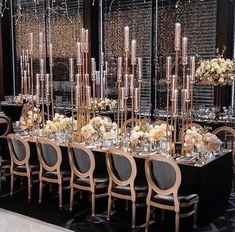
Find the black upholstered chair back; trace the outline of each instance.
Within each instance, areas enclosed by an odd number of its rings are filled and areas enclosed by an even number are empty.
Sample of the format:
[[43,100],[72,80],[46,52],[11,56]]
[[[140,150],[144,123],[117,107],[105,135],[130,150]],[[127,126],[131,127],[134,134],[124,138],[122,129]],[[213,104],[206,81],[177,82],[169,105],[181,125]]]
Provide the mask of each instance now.
[[130,184],[134,185],[134,182],[137,172],[136,164],[134,159],[131,155],[120,149],[115,148],[108,150],[106,153],[106,162],[109,175],[109,178],[116,184],[122,186],[130,185]]
[[154,191],[155,192],[162,195],[166,195],[175,194],[176,198],[178,194],[178,189],[180,185],[181,181],[181,173],[179,168],[175,161],[173,159],[165,157],[160,155],[155,155],[157,156],[152,156],[145,160],[145,167],[146,177],[148,182],[149,188],[153,189]]
[[168,163],[160,161],[152,160],[150,166],[151,164],[151,175],[154,182],[159,188],[164,190],[172,188],[174,186],[176,179],[176,173],[174,168]]
[[72,172],[73,172],[79,177],[85,177],[92,176],[95,168],[95,161],[94,156],[92,151],[84,146],[76,143],[71,143],[68,148],[70,164]]
[[10,153],[11,158],[13,162],[17,165],[23,165],[26,163],[28,163],[30,155],[30,148],[28,142],[20,136],[15,134],[9,134],[7,138],[8,140],[8,145]]
[[47,139],[43,138],[39,138],[37,142],[37,152],[39,161],[41,166],[47,171],[55,171],[55,170],[59,171],[62,160],[62,156],[60,147],[55,143]]

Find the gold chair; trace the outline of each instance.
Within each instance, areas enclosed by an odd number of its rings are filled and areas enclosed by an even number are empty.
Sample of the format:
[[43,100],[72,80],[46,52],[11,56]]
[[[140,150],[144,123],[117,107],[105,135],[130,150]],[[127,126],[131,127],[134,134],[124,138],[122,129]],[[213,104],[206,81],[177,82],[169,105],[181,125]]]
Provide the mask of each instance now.
[[185,125],[180,129],[179,134],[179,138],[178,136],[179,142],[183,142],[182,143],[184,142],[184,137],[187,130],[188,129],[192,128],[193,127],[200,129],[202,129],[204,128],[200,125],[196,123],[190,123]]
[[109,222],[110,218],[112,201],[112,197],[128,200],[132,202],[132,228],[136,227],[135,226],[136,214],[136,209],[137,203],[136,205],[137,198],[141,198],[146,197],[147,191],[147,186],[145,182],[140,180],[136,178],[137,173],[137,169],[136,164],[134,158],[127,153],[120,149],[116,148],[112,148],[106,152],[106,161],[109,177],[108,196],[109,194],[108,205],[108,214],[107,219]]
[[121,128],[121,132],[123,133],[129,130],[128,129],[128,128],[133,126],[140,125],[141,121],[136,118],[129,118],[131,119],[127,119],[123,124]]
[[39,167],[35,165],[30,165],[29,161],[30,155],[30,148],[28,142],[20,136],[15,134],[9,134],[7,137],[10,154],[11,160],[11,165],[10,169],[11,177],[11,186],[10,193],[11,197],[13,195],[14,181],[14,175],[28,178],[28,200],[31,200],[31,189],[32,179],[34,175],[38,175],[39,173]]
[[4,170],[4,176],[10,175],[10,168],[11,164],[9,154],[6,150],[7,150],[7,142],[6,137],[11,131],[12,125],[11,127],[11,122],[8,118],[4,116],[0,116],[0,150],[1,148],[0,155],[0,190],[1,192],[1,187],[2,173]]
[[[175,231],[178,232],[179,230],[179,218],[187,217],[194,214],[194,227],[196,227],[197,210],[198,200],[198,194],[191,194],[186,196],[178,195],[178,190],[181,183],[181,173],[179,168],[175,161],[160,155],[148,157],[145,162],[145,171],[148,184],[148,194],[146,200],[147,207],[146,220],[146,231],[148,231],[150,216],[150,208],[153,207],[159,208],[161,209],[175,211]],[[185,209],[183,213],[180,212],[183,207]],[[193,208],[189,207],[193,205]]]
[[[92,151],[84,146],[77,143],[71,143],[68,148],[69,158],[71,170],[70,187],[70,211],[72,211],[74,194],[74,188],[79,190],[92,192],[91,193],[92,215],[93,218],[95,215],[95,198],[103,197],[107,196],[107,189],[109,180],[107,175],[95,172],[95,159]],[[96,190],[105,190],[105,193],[96,194]]]
[[60,147],[55,143],[47,139],[43,138],[39,138],[36,145],[37,147],[37,152],[40,165],[39,180],[39,203],[41,203],[42,199],[43,182],[54,183],[58,184],[59,188],[59,208],[62,208],[62,200],[63,182],[71,180],[70,179],[70,172],[68,171],[61,171],[62,154],[61,151]]
[[223,143],[223,147],[226,149],[232,149],[233,153],[233,162],[235,165],[235,130],[231,127],[226,126],[222,126],[214,130],[212,133],[216,135]]

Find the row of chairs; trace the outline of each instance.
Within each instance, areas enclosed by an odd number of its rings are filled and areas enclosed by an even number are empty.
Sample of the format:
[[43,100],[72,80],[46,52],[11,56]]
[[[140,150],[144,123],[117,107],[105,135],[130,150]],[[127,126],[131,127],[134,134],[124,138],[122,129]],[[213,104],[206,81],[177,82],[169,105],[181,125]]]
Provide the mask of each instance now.
[[[59,207],[62,208],[62,192],[64,183],[69,181],[70,191],[70,211],[73,207],[74,189],[91,192],[91,206],[92,217],[95,217],[95,198],[108,196],[108,211],[107,220],[110,219],[113,198],[119,198],[132,202],[132,227],[135,227],[136,209],[138,205],[138,201],[141,197],[147,205],[146,228],[147,232],[152,207],[175,211],[175,230],[179,232],[179,218],[189,216],[194,214],[194,225],[196,225],[196,215],[198,200],[198,194],[193,194],[186,196],[182,196],[177,193],[181,182],[181,175],[179,167],[174,160],[161,156],[152,156],[145,161],[145,170],[147,182],[136,178],[137,174],[137,168],[135,160],[131,155],[118,148],[113,148],[106,152],[106,163],[108,174],[96,172],[96,164],[93,152],[89,149],[77,143],[71,143],[68,147],[68,152],[71,172],[61,170],[62,156],[60,147],[56,144],[45,138],[39,138],[36,145],[39,163],[39,166],[29,164],[30,153],[30,147],[27,141],[20,136],[15,134],[9,134],[7,137],[10,151],[11,161],[10,169],[11,179],[11,188],[10,193],[13,194],[14,180],[15,176],[27,177],[28,181],[28,199],[31,200],[31,185],[34,176],[39,176],[39,204],[42,200],[42,196],[43,184],[47,182],[57,184],[59,188]],[[185,210],[181,212],[180,207],[188,208]]]

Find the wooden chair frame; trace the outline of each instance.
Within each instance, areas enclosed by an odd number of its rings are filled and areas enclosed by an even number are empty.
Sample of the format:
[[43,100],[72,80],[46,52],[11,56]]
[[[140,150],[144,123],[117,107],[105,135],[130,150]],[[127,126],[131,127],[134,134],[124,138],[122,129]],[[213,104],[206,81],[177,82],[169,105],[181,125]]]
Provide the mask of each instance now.
[[225,126],[221,126],[223,127],[220,127],[216,129],[212,132],[214,135],[217,135],[221,132],[227,132],[231,134],[232,134],[233,138],[234,138],[233,143],[233,152],[232,150],[233,154],[233,162],[235,166],[235,129],[231,128],[233,127]]
[[[108,214],[107,219],[109,222],[110,218],[112,201],[112,197],[120,198],[121,199],[128,200],[132,201],[132,228],[136,227],[135,226],[136,214],[136,198],[139,197],[144,197],[147,195],[144,193],[136,193],[134,184],[137,173],[137,169],[135,159],[126,152],[118,148],[110,148],[106,153],[106,163],[109,176],[108,197],[109,195],[108,204]],[[114,174],[112,170],[112,166],[110,158],[112,154],[123,156],[128,159],[131,165],[131,174],[128,179],[127,179],[123,181],[119,180]],[[112,189],[113,185],[122,186],[130,186],[130,190],[131,194],[129,195],[113,192]]]
[[[11,177],[11,182],[10,193],[11,197],[13,195],[14,181],[14,175],[15,175],[28,178],[28,200],[31,200],[31,189],[32,179],[32,175],[38,175],[39,173],[39,171],[32,171],[29,163],[30,153],[30,148],[28,142],[19,135],[13,134],[9,134],[7,137],[7,138],[9,149],[11,160],[11,165],[10,169]],[[23,145],[25,149],[24,159],[23,160],[19,160],[16,155],[13,147],[12,140],[16,140],[21,142]],[[26,170],[26,172],[18,171],[14,169],[18,166],[25,166]]]
[[[100,197],[104,197],[107,196],[107,193],[101,194],[96,194],[96,189],[100,189],[107,188],[108,184],[100,183],[101,184],[96,184],[94,180],[94,176],[93,176],[95,168],[95,160],[93,152],[89,149],[82,145],[77,143],[70,143],[68,147],[69,160],[71,169],[70,188],[70,211],[72,211],[74,194],[74,188],[85,191],[87,191],[91,192],[92,215],[93,218],[95,215],[95,199]],[[75,164],[76,162],[74,158],[73,148],[81,149],[83,151],[88,155],[90,163],[90,166],[88,171],[83,173],[78,170]],[[82,178],[88,178],[90,186],[79,185],[79,184],[73,182],[77,178],[75,177]]]
[[[47,139],[43,138],[38,138],[37,142],[36,144],[38,157],[40,165],[39,180],[39,203],[41,203],[42,199],[43,182],[54,183],[58,184],[59,188],[59,208],[62,208],[62,195],[63,185],[63,181],[69,181],[71,177],[67,178],[69,177],[62,178],[61,170],[60,168],[62,160],[62,155],[60,147],[55,143]],[[54,166],[48,166],[45,161],[42,154],[41,145],[43,144],[52,146],[55,150],[57,155],[57,160]],[[45,172],[56,172],[56,174],[57,178],[51,178],[43,176]]]
[[[196,227],[197,209],[198,202],[198,198],[195,200],[184,203],[180,203],[178,199],[178,190],[181,183],[181,173],[179,168],[175,161],[173,160],[160,155],[156,155],[158,156],[152,156],[146,159],[145,162],[145,171],[148,184],[148,194],[146,200],[147,207],[146,220],[146,227],[145,231],[148,231],[150,216],[150,210],[151,206],[162,209],[167,210],[175,211],[175,232],[179,232],[179,219],[182,218],[190,216],[194,214],[194,227]],[[152,178],[150,165],[152,161],[158,161],[162,162],[167,163],[172,166],[175,172],[176,176],[175,182],[173,186],[171,188],[164,190],[159,188],[154,182]],[[156,193],[160,195],[166,196],[171,195],[173,196],[174,204],[173,206],[169,205],[162,204],[151,201],[152,195],[154,193]],[[192,205],[194,204],[194,206],[193,210],[189,212],[184,214],[180,214],[180,207],[188,207]]]
[[0,135],[0,138],[4,138],[10,133],[11,129],[11,121],[9,120],[10,119],[4,116],[0,116],[0,122],[4,121],[5,122],[7,123],[7,128],[4,134]]
[[[0,163],[0,192],[1,190],[1,183],[2,173],[3,169],[4,171],[9,170],[8,172],[4,174],[5,176],[10,175],[10,169],[11,165],[10,164],[10,160],[7,160],[7,161],[4,165],[1,160]],[[5,132],[1,136],[0,134],[0,138],[6,138],[6,137],[11,131],[11,122],[8,117],[4,116],[0,116],[0,122],[2,121],[7,123],[7,128]]]
[[141,121],[139,119],[135,118],[129,118],[131,119],[127,119],[123,124],[121,128],[121,132],[123,133],[126,132],[127,127],[128,125],[133,123],[133,126],[135,124],[136,125],[140,125],[141,123]]

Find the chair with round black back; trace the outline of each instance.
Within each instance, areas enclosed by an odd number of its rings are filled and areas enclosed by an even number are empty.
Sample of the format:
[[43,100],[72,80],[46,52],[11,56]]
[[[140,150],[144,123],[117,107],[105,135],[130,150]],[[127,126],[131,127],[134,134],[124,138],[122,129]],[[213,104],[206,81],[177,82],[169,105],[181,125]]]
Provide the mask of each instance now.
[[233,162],[235,166],[235,130],[231,127],[226,126],[222,126],[214,130],[212,133],[218,137],[222,142],[222,147],[225,149],[231,149],[233,153]]
[[12,128],[10,119],[4,116],[0,116],[0,192],[1,190],[1,186],[2,174],[3,172],[5,176],[10,174],[10,159],[9,154],[7,141],[6,136],[10,133]]
[[[107,175],[100,173],[95,172],[95,160],[93,152],[89,149],[84,146],[77,143],[71,143],[68,148],[69,158],[71,170],[70,189],[71,189],[70,200],[70,211],[72,211],[74,194],[74,189],[78,189],[83,191],[87,191],[91,192],[92,216],[93,218],[95,215],[95,198],[107,196],[107,189],[109,180]],[[104,190],[103,193],[96,193],[97,189]]]
[[40,165],[39,180],[39,202],[40,204],[42,200],[43,182],[52,183],[58,184],[59,188],[59,208],[62,208],[62,199],[63,183],[70,180],[70,172],[61,170],[62,156],[61,150],[59,146],[55,143],[47,139],[43,138],[38,138],[36,146],[37,146],[37,152]]
[[146,182],[136,178],[137,172],[136,162],[132,156],[126,152],[120,149],[116,148],[110,148],[106,153],[106,160],[107,168],[109,176],[109,182],[108,193],[109,197],[108,204],[108,215],[107,219],[109,222],[110,218],[112,201],[112,197],[132,201],[132,228],[136,227],[135,226],[136,212],[136,203],[137,199],[146,197],[147,191],[147,186]]
[[11,197],[13,195],[14,181],[14,176],[16,176],[27,177],[28,181],[28,200],[31,200],[31,191],[32,179],[34,175],[38,175],[39,173],[39,167],[35,165],[30,165],[29,161],[30,157],[30,147],[27,141],[24,139],[19,135],[13,134],[9,134],[7,137],[8,144],[10,153],[11,161],[10,174],[11,172],[11,188],[10,193]]
[[[179,230],[179,219],[181,218],[190,216],[194,214],[194,227],[196,227],[197,210],[198,200],[198,194],[182,195],[178,195],[178,190],[181,183],[181,173],[179,167],[173,159],[165,157],[161,155],[150,156],[150,157],[146,159],[145,164],[145,171],[148,184],[148,194],[146,200],[147,207],[146,220],[146,231],[148,231],[150,216],[150,211],[151,207],[159,208],[164,210],[168,210],[175,211],[175,231],[178,232]],[[182,208],[185,210],[181,212]]]

